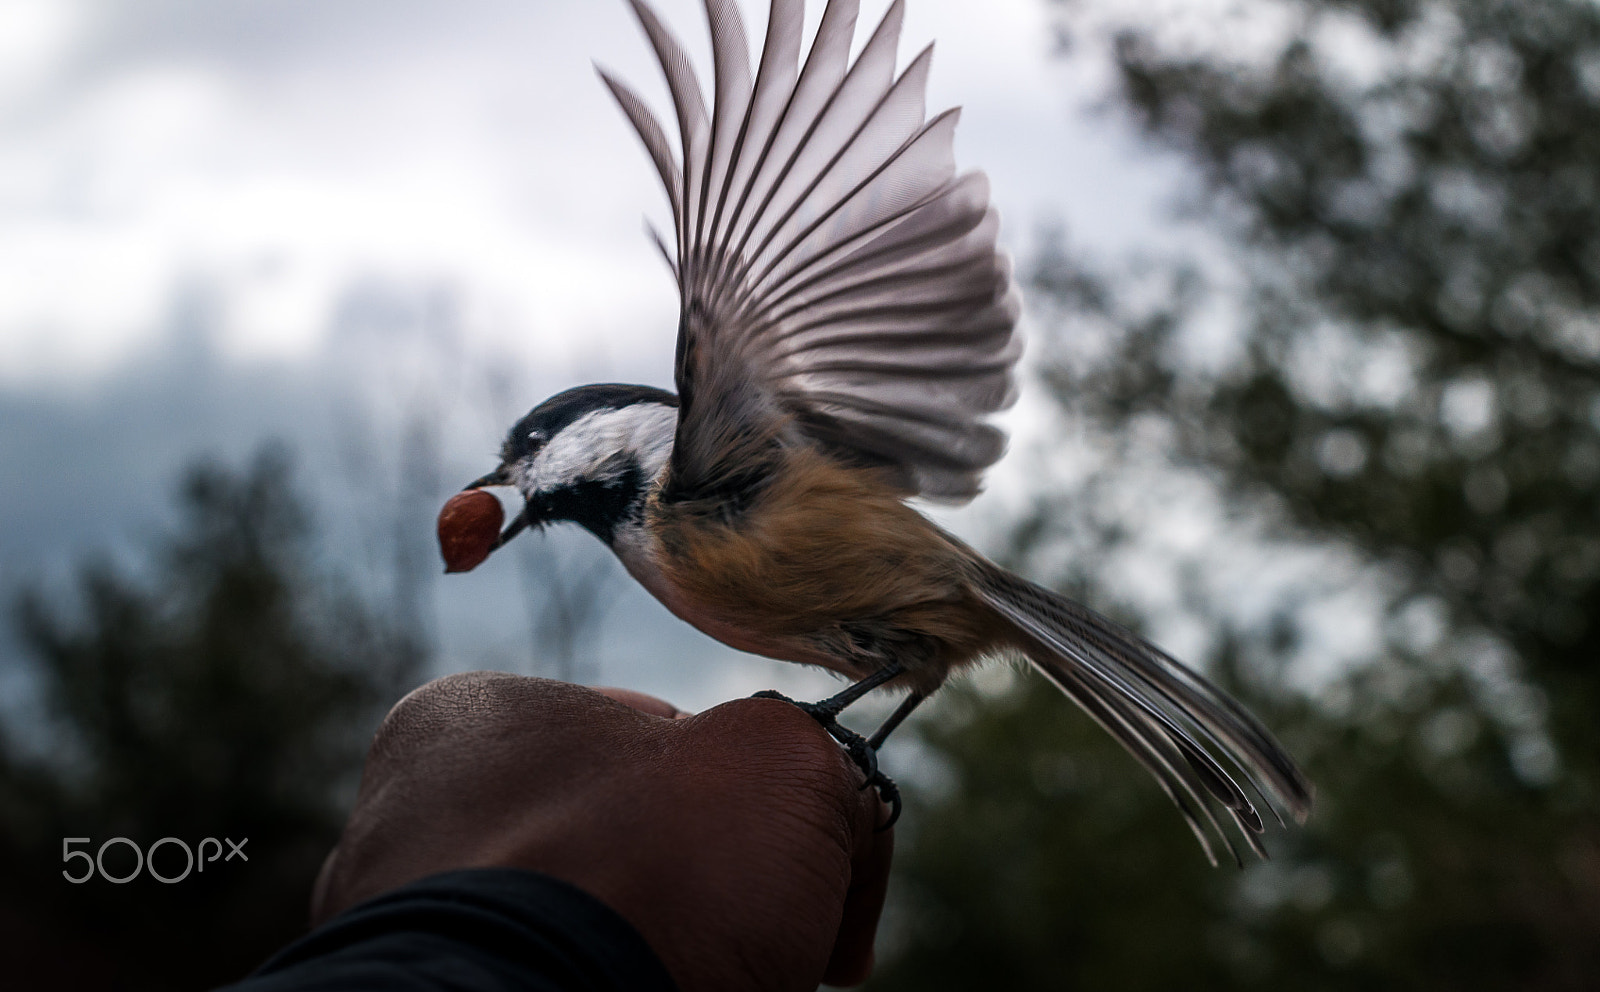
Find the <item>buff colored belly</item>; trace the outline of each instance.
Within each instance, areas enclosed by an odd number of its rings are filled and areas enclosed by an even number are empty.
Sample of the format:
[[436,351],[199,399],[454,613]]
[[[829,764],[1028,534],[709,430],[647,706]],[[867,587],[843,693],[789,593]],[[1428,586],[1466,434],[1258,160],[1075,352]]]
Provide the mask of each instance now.
[[642,529],[632,528],[615,534],[611,547],[628,572],[673,614],[709,636],[735,649],[784,661],[816,665],[851,674],[838,659],[820,652],[797,640],[762,637],[744,627],[728,622],[683,596],[667,579],[659,567],[649,537]]

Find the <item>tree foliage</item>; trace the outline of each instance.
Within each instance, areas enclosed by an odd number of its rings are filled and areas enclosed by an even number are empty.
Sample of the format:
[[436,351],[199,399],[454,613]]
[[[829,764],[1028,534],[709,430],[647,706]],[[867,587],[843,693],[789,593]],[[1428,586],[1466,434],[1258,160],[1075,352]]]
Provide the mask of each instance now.
[[[47,753],[21,746],[12,732],[0,770],[0,940],[6,947],[7,979],[29,987],[206,988],[241,976],[305,927],[311,883],[338,832],[366,743],[382,714],[419,669],[419,648],[396,626],[316,566],[316,533],[292,485],[285,453],[269,447],[242,472],[201,463],[182,480],[180,527],[156,543],[149,568],[137,573],[98,559],[80,567],[74,603],[40,586],[21,595],[14,616],[48,710]],[[169,886],[144,873],[128,884],[66,882],[61,839],[85,836],[92,854],[105,839],[125,836],[143,848],[167,836],[195,845],[204,837],[244,839],[248,861],[217,862]],[[107,871],[124,875],[135,867],[132,853],[119,846],[107,854]],[[170,878],[183,870],[183,854],[169,845],[159,869]]]
[[[1041,261],[1034,289],[1048,328],[1046,378],[1090,468],[1069,494],[1044,498],[1018,538],[1018,554],[1106,608],[1138,611],[1095,570],[1138,541],[1152,519],[1129,510],[1128,491],[1156,477],[1213,493],[1223,531],[1252,534],[1253,550],[1214,541],[1210,556],[1319,552],[1349,565],[1345,584],[1367,598],[1379,635],[1358,663],[1334,678],[1296,679],[1284,665],[1313,639],[1304,592],[1253,620],[1216,593],[1199,565],[1185,601],[1212,631],[1212,666],[1277,728],[1320,787],[1308,827],[1268,838],[1276,860],[1241,873],[1205,871],[1171,811],[1128,762],[1035,684],[921,725],[946,785],[920,798],[902,854],[901,945],[874,987],[919,988],[1588,988],[1600,968],[1600,424],[1600,8],[1580,0],[1251,0],[1235,15],[1285,25],[1277,43],[1238,54],[1225,30],[1200,40],[1129,12],[1101,38],[1116,70],[1116,109],[1190,166],[1207,240],[1198,256],[1123,264],[1058,250]],[[1040,548],[1073,551],[1071,567]]]

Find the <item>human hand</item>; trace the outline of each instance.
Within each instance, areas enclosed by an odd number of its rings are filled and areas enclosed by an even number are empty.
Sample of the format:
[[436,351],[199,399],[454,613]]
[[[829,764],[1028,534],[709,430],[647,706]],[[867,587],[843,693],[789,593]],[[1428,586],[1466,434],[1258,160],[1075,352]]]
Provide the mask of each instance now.
[[394,707],[373,741],[354,810],[318,881],[313,903],[314,922],[421,877],[458,868],[509,867],[540,871],[577,885],[617,911],[643,935],[684,992],[713,989],[794,990],[859,983],[867,976],[892,853],[892,832],[874,832],[887,813],[844,754],[810,717],[786,702],[744,698],[689,717],[662,701],[625,690],[592,690],[554,681],[482,672],[446,677],[419,688]]

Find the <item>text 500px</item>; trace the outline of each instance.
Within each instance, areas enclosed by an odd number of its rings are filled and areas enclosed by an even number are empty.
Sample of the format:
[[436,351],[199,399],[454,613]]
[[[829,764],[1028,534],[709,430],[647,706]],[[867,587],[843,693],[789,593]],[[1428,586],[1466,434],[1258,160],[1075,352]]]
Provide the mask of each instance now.
[[[181,881],[193,871],[203,872],[207,864],[215,861],[250,860],[244,850],[249,838],[237,840],[207,837],[199,841],[196,849],[177,837],[163,837],[142,850],[137,843],[125,837],[114,837],[102,842],[94,855],[73,846],[93,843],[89,837],[63,837],[63,862],[69,865],[80,858],[83,862],[80,873],[74,874],[71,869],[63,869],[63,877],[71,883],[82,884],[97,876],[116,885],[130,882],[144,871],[161,883],[171,884]],[[132,869],[118,874],[107,870],[106,860],[108,852],[117,852],[115,861],[120,863],[119,868],[126,865],[127,857],[118,850],[124,847],[131,852],[133,859]],[[172,849],[163,859],[167,872],[158,871],[155,862],[156,853],[164,848]],[[182,857],[183,871],[176,872],[176,859]]]

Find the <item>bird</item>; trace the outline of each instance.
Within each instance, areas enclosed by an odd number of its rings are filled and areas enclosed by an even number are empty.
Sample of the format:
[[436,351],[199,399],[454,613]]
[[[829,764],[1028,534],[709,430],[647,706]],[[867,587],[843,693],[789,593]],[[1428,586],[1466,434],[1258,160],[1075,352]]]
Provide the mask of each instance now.
[[[684,47],[646,0],[627,0],[664,74],[676,121],[676,142],[635,90],[598,65],[599,76],[642,142],[671,206],[671,236],[649,230],[680,291],[672,390],[610,382],[574,387],[541,402],[508,430],[497,466],[451,500],[489,500],[494,517],[481,537],[440,515],[440,540],[476,546],[450,569],[465,571],[526,529],[574,522],[607,544],[629,574],[679,618],[738,650],[831,670],[852,682],[828,700],[800,704],[836,737],[899,816],[899,794],[875,757],[888,735],[954,671],[999,658],[1023,657],[1131,753],[1170,797],[1214,865],[1216,839],[1242,864],[1234,833],[1264,859],[1264,820],[1251,794],[1282,824],[1281,808],[1302,822],[1313,800],[1310,782],[1260,721],[1199,673],[1092,609],[1002,568],[931,520],[910,501],[961,504],[978,494],[982,473],[1002,456],[1007,437],[990,419],[1015,400],[1020,298],[984,173],[957,171],[952,147],[959,107],[929,115],[925,102],[932,44],[895,71],[905,0],[893,0],[852,60],[858,0],[828,0],[802,61],[803,0],[771,0],[759,61],[752,71],[747,33],[735,0],[704,0],[714,69],[710,105]],[[842,727],[838,713],[876,688],[904,692],[903,702],[869,738]],[[491,487],[514,487],[524,506],[504,530]]]

